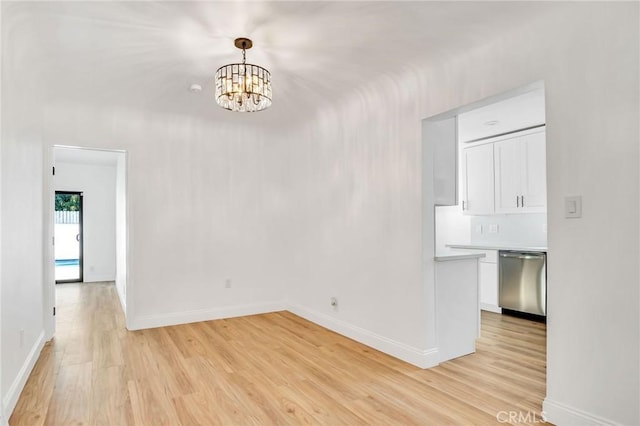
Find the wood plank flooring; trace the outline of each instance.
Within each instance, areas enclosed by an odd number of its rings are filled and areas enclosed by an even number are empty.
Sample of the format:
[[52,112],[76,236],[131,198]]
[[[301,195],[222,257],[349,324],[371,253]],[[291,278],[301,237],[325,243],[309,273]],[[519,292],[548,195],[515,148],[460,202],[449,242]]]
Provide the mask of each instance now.
[[544,324],[482,312],[482,337],[478,340],[477,353],[454,360],[428,370],[422,370],[341,336],[287,312],[282,312],[131,332],[126,329],[113,283],[59,284],[57,290],[57,336],[45,346],[10,419],[10,425],[249,425],[287,425],[310,424],[337,425],[375,424],[396,425],[471,424],[539,424],[546,374],[546,329]]

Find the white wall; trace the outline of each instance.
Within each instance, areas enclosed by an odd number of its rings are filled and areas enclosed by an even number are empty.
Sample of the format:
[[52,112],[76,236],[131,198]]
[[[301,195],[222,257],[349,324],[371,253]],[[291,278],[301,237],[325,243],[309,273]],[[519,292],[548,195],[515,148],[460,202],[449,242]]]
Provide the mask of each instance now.
[[83,192],[83,267],[84,282],[107,281],[115,281],[116,273],[115,217],[116,165],[78,164],[56,161],[56,173],[54,177],[55,191],[72,191]]
[[[287,222],[285,216],[289,202],[283,195],[285,154],[277,148],[282,142],[248,121],[235,124],[209,123],[188,117],[139,112],[125,109],[93,107],[85,104],[64,103],[52,105],[46,110],[45,123],[46,143],[127,150],[127,173],[129,266],[126,298],[129,327],[137,328],[283,309],[284,294],[281,268],[287,255],[279,247]],[[231,279],[231,288],[226,288],[226,280]]]
[[[427,363],[427,351],[434,348],[428,342],[425,305],[427,301],[422,281],[422,267],[421,122],[422,118],[414,95],[419,92],[415,75],[402,75],[402,79],[379,82],[366,91],[362,90],[336,103],[336,108],[323,110],[312,123],[300,130],[291,143],[297,163],[294,173],[298,184],[291,188],[300,201],[294,215],[299,221],[295,230],[297,251],[288,293],[295,312],[353,337],[417,363]],[[339,309],[333,310],[328,301],[333,295],[339,299]]]
[[437,206],[435,212],[436,230],[436,253],[443,253],[449,250],[446,244],[467,244],[471,242],[471,218],[462,213],[462,209],[459,204],[454,206]]
[[[2,207],[3,203],[1,195],[1,191],[3,179],[1,171],[0,173],[0,424],[4,426],[8,421],[5,417],[5,408],[1,401],[5,394],[2,388],[2,372],[3,368],[2,353],[2,325],[3,321],[2,314],[2,302],[3,298],[1,289],[2,285],[2,263],[3,259],[2,252],[3,230],[2,213]],[[3,123],[2,119],[3,115],[2,104],[2,86],[4,82],[2,68],[0,61],[0,164],[1,166],[3,157],[2,150],[2,141],[4,140],[3,131]],[[3,41],[2,7],[0,5],[0,55],[4,48]]]
[[39,71],[28,66],[30,57],[40,54],[36,48],[23,48],[37,41],[29,38],[30,29],[28,24],[2,21],[2,129],[0,150],[1,166],[0,174],[2,200],[1,211],[1,294],[1,373],[0,388],[2,401],[2,418],[6,421],[14,406],[44,343],[43,306],[44,283],[43,206],[42,93]]
[[[531,213],[529,214],[504,214],[481,216],[473,216],[470,220],[470,242],[480,244],[492,244],[510,246],[539,247],[547,247],[547,217],[546,213]],[[497,225],[497,232],[493,233],[489,232],[491,225]]]
[[[65,103],[47,105],[43,128],[47,143],[125,149],[129,152],[128,173],[130,259],[127,308],[135,313],[131,326],[147,326],[278,308],[286,289],[292,308],[334,327],[419,355],[429,348],[421,268],[429,259],[422,259],[421,169],[420,126],[421,119],[542,79],[546,86],[549,223],[548,393],[545,408],[552,423],[582,423],[595,419],[632,424],[640,423],[638,409],[639,257],[638,46],[638,3],[574,3],[555,6],[568,13],[523,28],[468,54],[431,67],[416,68],[355,91],[290,134],[240,123],[203,123],[189,118]],[[27,357],[15,342],[15,331],[24,326],[28,346],[36,342],[42,319],[33,316],[41,302],[42,239],[37,233],[42,224],[42,194],[42,136],[36,115],[41,104],[30,102],[24,93],[34,81],[12,74],[10,94],[3,84],[3,101],[12,104],[11,118],[3,109],[3,123],[11,121],[12,130],[3,129],[2,153],[2,396]],[[563,219],[563,196],[582,194],[585,214],[581,220]],[[28,70],[16,55],[33,52],[20,43],[10,56],[3,48],[3,80],[8,66]],[[10,207],[32,204],[37,213],[18,216]],[[337,311],[328,306],[331,295],[340,299]],[[612,206],[626,206],[616,210],[616,221],[610,221]],[[227,276],[233,279],[232,289],[223,288]]]
[[[558,5],[559,16],[523,28],[453,61],[387,78],[336,101],[335,108],[322,111],[310,126],[300,129],[291,142],[297,162],[293,195],[301,200],[294,214],[296,239],[295,269],[289,280],[289,297],[296,310],[337,330],[347,330],[414,351],[427,350],[423,287],[421,283],[420,122],[425,118],[537,81],[545,80],[547,112],[548,216],[549,248],[548,385],[545,409],[552,423],[584,423],[598,419],[629,424],[639,424],[639,364],[638,183],[638,3],[579,3]],[[563,218],[563,196],[582,194],[585,214],[581,220]],[[339,310],[333,310],[328,303],[331,295],[339,298]]]

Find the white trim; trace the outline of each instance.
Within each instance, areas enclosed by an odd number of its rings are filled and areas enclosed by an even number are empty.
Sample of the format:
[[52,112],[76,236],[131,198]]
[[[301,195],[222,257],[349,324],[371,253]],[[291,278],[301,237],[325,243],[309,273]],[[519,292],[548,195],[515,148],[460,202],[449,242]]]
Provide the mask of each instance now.
[[174,312],[165,314],[144,316],[140,316],[128,319],[127,326],[129,330],[136,330],[176,325],[197,322],[213,320],[268,313],[285,310],[285,304],[282,302],[266,302],[260,303],[196,310],[181,312]]
[[[52,339],[55,335],[56,321],[52,313],[55,306],[55,254],[52,242],[54,234],[54,209],[55,180],[51,168],[55,166],[55,149],[60,148],[121,154],[124,161],[124,175],[126,214],[125,222],[127,243],[126,248],[127,269],[124,298],[119,294],[127,322],[133,306],[132,297],[132,289],[127,281],[130,274],[130,246],[129,242],[130,220],[128,197],[128,154],[126,150],[118,149],[104,149],[100,148],[53,144],[46,147],[45,158],[49,161],[44,161],[44,174],[47,178],[43,190],[48,192],[49,201],[44,207],[46,219],[44,229],[44,245],[49,248],[45,250],[44,296],[43,307],[45,337],[47,341]],[[90,281],[84,282],[115,281],[117,277],[113,275],[92,276]],[[132,301],[128,304],[130,311],[126,310],[128,299]],[[116,167],[116,173],[120,173],[120,169]],[[48,267],[49,275],[45,274]]]
[[598,416],[550,399],[548,397],[543,400],[543,415],[545,420],[554,424],[563,425],[578,425],[582,426],[599,425],[619,425],[619,423]]
[[46,342],[54,337],[56,322],[53,313],[55,306],[55,250],[53,242],[54,236],[54,202],[55,196],[53,167],[55,167],[55,152],[53,146],[45,146],[44,151],[47,161],[43,162],[44,170],[43,172],[46,177],[46,181],[43,190],[47,192],[43,197],[48,201],[43,206],[43,236],[44,240],[43,245],[45,247],[43,257],[45,255],[43,269],[43,311],[45,338]]
[[489,136],[485,137],[478,140],[464,141],[460,143],[464,145],[464,148],[472,147],[490,143],[500,142],[506,140],[546,131],[546,123],[538,123],[524,129],[511,131],[505,134],[494,136],[495,137]]
[[421,368],[428,368],[433,367],[439,364],[439,356],[437,348],[424,350],[396,341],[362,328],[353,325],[322,313],[316,312],[295,304],[288,304],[287,308],[291,312],[314,323],[368,346]]
[[[2,131],[2,101],[1,103],[2,95],[2,74],[1,57],[0,60],[0,145],[1,147]],[[2,333],[0,333],[0,398],[2,395],[1,387],[2,371]],[[0,409],[0,425],[4,426],[8,425],[8,420],[5,414],[5,412],[3,405]],[[0,241],[3,241],[2,234],[2,197],[0,197]],[[2,284],[2,244],[0,243],[0,284]],[[0,7],[0,44],[2,41],[2,7]],[[2,317],[1,300],[2,298],[0,294],[0,330],[3,329],[1,322]],[[2,178],[0,172],[0,189],[2,186]],[[0,166],[2,163],[2,156],[0,152]]]
[[110,153],[126,153],[127,151],[123,149],[102,148],[71,145],[55,144],[51,147],[58,148],[69,149],[73,149],[87,151],[96,151]]
[[122,292],[121,288],[114,282],[114,284],[123,312],[125,316],[125,321],[127,312],[126,307],[126,294]]
[[107,282],[114,281],[115,283],[116,278],[114,274],[108,274],[98,275],[90,274],[89,277],[84,276],[86,277],[85,278],[83,282],[87,283],[98,282]]
[[423,350],[393,340],[370,331],[320,313],[309,310],[298,305],[286,304],[282,302],[267,302],[261,303],[188,311],[128,318],[127,325],[128,330],[137,330],[229,318],[287,310],[316,324],[355,340],[366,345],[421,368],[429,368],[439,364],[439,356],[437,348]]
[[494,304],[480,303],[480,309],[483,310],[492,312],[500,314],[502,314],[502,308]]
[[3,399],[3,417],[8,420],[16,405],[27,380],[37,361],[44,346],[45,340],[44,330],[42,330],[37,338],[35,343],[31,349],[17,375]]

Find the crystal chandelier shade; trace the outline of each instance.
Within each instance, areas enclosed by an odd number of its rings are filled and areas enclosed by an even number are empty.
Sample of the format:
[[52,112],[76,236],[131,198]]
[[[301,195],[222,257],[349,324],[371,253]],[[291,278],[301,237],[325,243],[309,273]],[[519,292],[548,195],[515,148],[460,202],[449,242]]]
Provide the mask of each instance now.
[[237,38],[234,45],[242,50],[243,56],[242,63],[229,64],[221,67],[216,71],[215,80],[216,101],[220,107],[233,111],[242,112],[252,112],[264,110],[272,104],[271,75],[269,71],[257,65],[246,63],[246,50],[252,47],[251,40],[244,38]]

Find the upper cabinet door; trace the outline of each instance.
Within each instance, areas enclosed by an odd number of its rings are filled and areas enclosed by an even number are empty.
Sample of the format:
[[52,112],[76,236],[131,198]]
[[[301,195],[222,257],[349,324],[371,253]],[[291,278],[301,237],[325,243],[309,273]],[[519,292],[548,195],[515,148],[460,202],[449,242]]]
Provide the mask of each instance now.
[[521,153],[520,138],[513,138],[495,143],[494,149],[495,161],[495,208],[496,213],[518,213],[520,208],[521,184]]
[[546,186],[546,149],[545,132],[539,132],[525,136],[522,145],[522,150],[524,169],[522,175],[522,209],[527,212],[546,212],[547,201]]
[[495,174],[496,178],[495,183],[496,213],[523,213],[546,212],[546,152],[545,131],[538,131],[515,137],[495,143],[495,159],[496,167]]
[[423,125],[423,135],[433,148],[432,156],[433,164],[434,204],[441,206],[458,204],[458,154],[457,131],[457,116],[452,118],[433,121],[424,120]]
[[476,215],[493,214],[494,210],[494,161],[493,144],[488,144],[466,148],[465,147],[463,159],[463,210],[465,214]]

